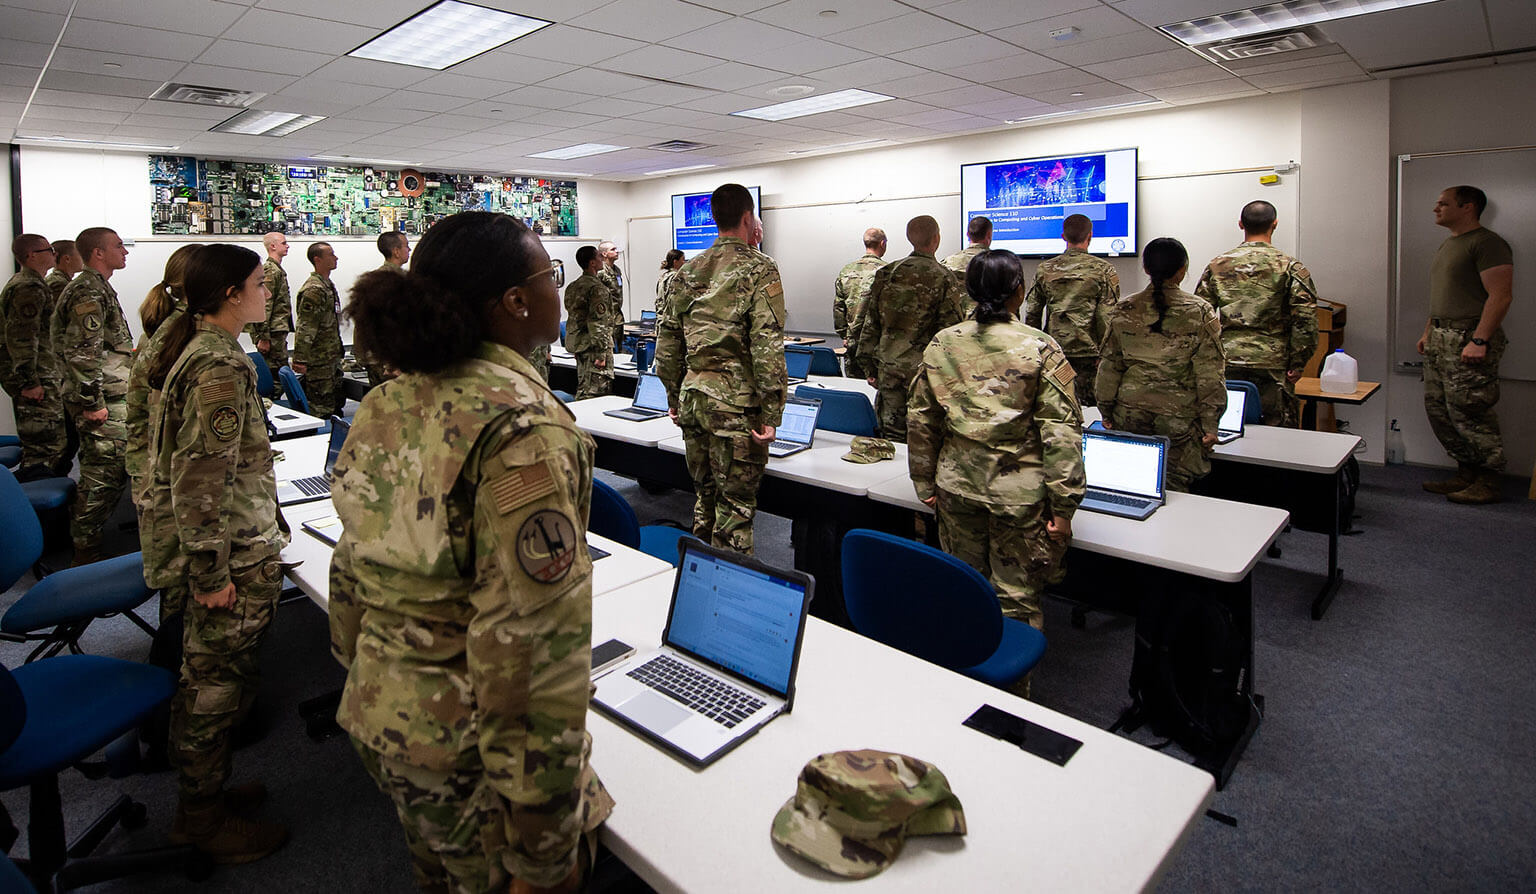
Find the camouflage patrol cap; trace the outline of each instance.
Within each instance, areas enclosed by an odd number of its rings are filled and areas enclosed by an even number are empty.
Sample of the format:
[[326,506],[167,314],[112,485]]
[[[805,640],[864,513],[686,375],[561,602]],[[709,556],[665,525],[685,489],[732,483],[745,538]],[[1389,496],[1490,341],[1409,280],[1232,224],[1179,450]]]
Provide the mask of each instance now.
[[927,763],[905,755],[873,750],[856,750],[823,754],[810,761],[800,773],[796,794],[780,809],[772,824],[772,838],[792,852],[833,873],[850,878],[866,878],[882,872],[900,852],[908,835],[966,834],[964,811],[941,771]]
[[843,460],[862,464],[894,459],[895,455],[895,448],[891,441],[880,438],[860,436],[853,438],[850,444],[850,450],[842,456]]

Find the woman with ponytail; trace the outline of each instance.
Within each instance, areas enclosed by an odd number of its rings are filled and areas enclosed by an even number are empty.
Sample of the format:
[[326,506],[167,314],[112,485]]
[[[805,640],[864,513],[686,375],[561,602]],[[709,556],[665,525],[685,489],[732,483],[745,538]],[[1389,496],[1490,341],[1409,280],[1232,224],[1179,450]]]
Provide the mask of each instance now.
[[337,717],[378,786],[394,803],[411,854],[416,883],[425,891],[506,891],[534,891],[574,891],[584,880],[592,834],[613,805],[589,766],[590,738],[586,730],[590,667],[592,565],[585,543],[595,445],[538,375],[528,355],[558,338],[561,306],[553,265],[535,233],[510,216],[472,210],[435,223],[419,241],[408,273],[364,273],[352,290],[348,310],[359,349],[402,372],[366,395],[333,471],[332,495],[344,528],[329,570],[332,650],[349,671]]
[[1207,302],[1178,288],[1187,273],[1188,254],[1178,239],[1162,237],[1150,241],[1143,250],[1143,268],[1151,280],[1148,288],[1119,302],[1109,313],[1095,392],[1105,427],[1141,434],[1167,436],[1172,444],[1167,461],[1166,488],[1172,491],[1188,491],[1192,482],[1210,472],[1209,455],[1217,439],[1219,419],[1225,407],[1225,363],[1217,315]]
[[659,316],[661,312],[666,289],[671,280],[682,267],[686,259],[684,253],[677,249],[671,249],[665,255],[660,268],[661,272],[657,282],[655,308]]
[[[984,574],[997,590],[1005,615],[1042,628],[1041,597],[1047,584],[1060,579],[1073,516],[1085,490],[1081,445],[1081,414],[1073,387],[1073,370],[1057,343],[1043,332],[1021,322],[1017,314],[1027,292],[1021,262],[1012,252],[992,249],[973,257],[966,270],[966,288],[975,303],[973,319],[940,331],[924,352],[922,369],[912,383],[908,412],[909,468],[919,497],[936,509],[941,547]],[[1017,689],[1027,696],[1027,678]]]
[[[153,337],[167,319],[180,312],[185,300],[181,297],[187,261],[203,245],[190,243],[178,247],[167,260],[162,281],[150,290],[139,310],[144,330],[136,346],[126,397],[126,424],[125,463],[132,499],[136,506],[143,502],[148,443],[147,428],[149,418],[159,397],[159,389],[151,390],[147,382],[150,362],[158,352],[163,339],[158,340]],[[162,599],[161,613],[163,618],[168,607]]]

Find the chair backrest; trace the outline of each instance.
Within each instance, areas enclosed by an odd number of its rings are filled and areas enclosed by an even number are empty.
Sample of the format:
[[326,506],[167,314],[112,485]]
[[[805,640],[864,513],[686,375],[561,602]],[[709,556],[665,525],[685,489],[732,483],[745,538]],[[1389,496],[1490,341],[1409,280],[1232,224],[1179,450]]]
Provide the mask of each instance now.
[[855,631],[920,658],[951,669],[969,668],[990,659],[1002,641],[1003,616],[994,588],[981,574],[955,557],[915,541],[867,529],[848,531],[842,542],[842,582],[846,607]]
[[588,527],[590,531],[630,547],[638,549],[640,545],[640,530],[637,516],[625,498],[615,489],[600,480],[594,478]]
[[[27,712],[24,694],[10,670],[0,664],[0,753],[4,753],[20,736],[25,724]],[[0,890],[6,890],[4,886],[0,884]]]
[[637,372],[642,373],[647,372],[653,359],[656,345],[655,341],[651,339],[640,339],[635,346],[634,356]]
[[812,360],[810,371],[811,375],[832,376],[842,376],[843,372],[837,356],[832,348],[821,345],[806,346],[812,355]]
[[259,352],[247,352],[255,367],[257,382],[257,392],[262,397],[271,398],[275,392],[275,386],[270,369],[264,357]]
[[1254,383],[1243,380],[1226,380],[1226,387],[1244,391],[1246,395],[1243,420],[1245,424],[1258,424],[1262,422],[1262,413],[1261,398],[1258,388]]
[[565,346],[566,330],[566,320],[562,320],[560,324],[560,337],[559,341],[562,346]]
[[821,408],[817,420],[817,428],[859,436],[872,436],[876,434],[878,422],[869,399],[859,392],[822,388],[815,385],[802,384],[795,391],[797,397],[821,400]]
[[0,553],[0,591],[9,589],[40,559],[44,546],[42,528],[30,501],[11,471],[0,467],[0,526],[5,532]]
[[279,369],[279,375],[282,380],[285,393],[293,404],[292,408],[304,413],[310,413],[310,405],[299,381],[298,375],[288,366],[284,366]]

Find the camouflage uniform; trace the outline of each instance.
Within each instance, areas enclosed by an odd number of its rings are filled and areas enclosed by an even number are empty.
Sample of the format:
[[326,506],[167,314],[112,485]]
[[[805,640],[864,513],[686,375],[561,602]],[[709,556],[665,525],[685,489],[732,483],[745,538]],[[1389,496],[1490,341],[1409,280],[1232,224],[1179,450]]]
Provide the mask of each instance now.
[[267,303],[267,318],[264,322],[248,324],[244,329],[254,343],[263,339],[270,340],[270,349],[262,355],[266,361],[277,393],[281,393],[281,381],[277,370],[290,364],[287,343],[288,335],[293,331],[292,302],[286,273],[280,263],[269,258],[263,264],[264,282],[270,293]]
[[[1118,274],[1111,264],[1080,249],[1069,248],[1066,252],[1039,265],[1026,299],[1025,321],[1031,326],[1041,328],[1054,338],[1065,353],[1075,372],[1076,395],[1080,406],[1093,406],[1096,375],[1107,316],[1121,297]],[[1045,309],[1049,311],[1049,320],[1041,327]]]
[[969,265],[974,258],[988,250],[985,246],[971,244],[966,248],[943,259],[942,265],[955,273],[963,291],[965,290],[965,281]]
[[1215,434],[1226,403],[1220,324],[1213,309],[1204,300],[1169,286],[1164,292],[1168,305],[1161,322],[1161,332],[1152,330],[1159,318],[1151,287],[1119,303],[1109,314],[1096,387],[1098,406],[1108,424],[1126,432],[1169,437],[1171,445],[1167,460],[1166,489],[1187,492],[1192,481],[1209,473],[1209,449],[1201,445],[1204,434]]
[[546,344],[535,348],[530,355],[529,360],[543,381],[548,385],[550,374],[550,346]]
[[656,369],[684,435],[687,465],[696,493],[693,532],[702,541],[750,554],[758,487],[768,459],[768,444],[757,443],[749,433],[766,425],[777,427],[781,421],[787,382],[782,331],[786,315],[781,281],[775,261],[735,237],[719,237],[709,249],[687,262],[670,283],[664,314],[657,321]]
[[[73,279],[55,308],[51,322],[51,336],[64,366],[64,404],[75,420],[80,439],[80,480],[71,517],[71,536],[77,550],[89,554],[99,547],[104,527],[121,497],[127,482],[124,462],[126,410],[125,399],[133,349],[132,336],[115,291],[97,271],[88,267]],[[95,424],[83,422],[82,414],[104,408],[109,412],[106,420]]]
[[48,287],[55,302],[61,297],[65,288],[72,280],[72,276],[56,268],[49,272],[45,278],[45,282]]
[[605,819],[613,804],[590,767],[586,721],[590,687],[591,563],[584,539],[592,485],[594,444],[521,355],[487,342],[469,359],[431,376],[405,374],[368,393],[335,468],[333,494],[344,528],[329,570],[332,651],[349,672],[338,716],[382,790],[393,799],[413,858],[417,881],[425,890],[505,891],[507,873],[539,886],[563,880],[576,861],[579,839]]
[[[18,469],[53,475],[68,463],[68,443],[60,376],[59,359],[54,349],[49,324],[56,301],[44,279],[31,269],[23,267],[0,289],[0,386],[11,398],[17,431],[23,452]],[[21,397],[21,391],[41,386],[43,390],[42,398],[36,401]]]
[[656,290],[656,300],[654,308],[659,318],[663,311],[664,303],[664,297],[671,279],[676,275],[677,271],[673,269],[662,270],[658,279]]
[[[181,680],[172,708],[171,755],[179,771],[182,803],[195,806],[218,798],[229,775],[232,750],[231,729],[255,698],[259,676],[258,645],[275,609],[283,578],[278,555],[288,539],[278,526],[272,456],[253,364],[232,334],[210,323],[198,323],[195,333],[168,374],[149,423],[149,492],[166,495],[146,502],[141,542],[152,545],[145,553],[146,576],[180,580],[191,593],[212,594],[233,583],[236,601],[231,609],[210,609],[192,599],[186,599]],[[161,347],[151,338],[151,351]]]
[[341,362],[344,352],[339,329],[340,301],[336,288],[329,278],[313,272],[297,295],[297,327],[292,360],[306,366],[303,387],[313,415],[323,418],[339,414],[345,400],[342,382]]
[[1299,407],[1293,384],[1286,376],[1287,370],[1300,370],[1309,362],[1318,342],[1315,287],[1305,265],[1266,242],[1247,242],[1214,258],[1205,268],[1194,294],[1209,301],[1219,316],[1223,349],[1227,358],[1227,378],[1253,382],[1258,388],[1265,423],[1295,428],[1299,423]]
[[885,264],[883,258],[870,254],[865,254],[844,266],[837,275],[834,288],[833,320],[836,333],[844,341],[846,374],[851,377],[863,377],[864,374],[854,358],[852,349],[857,339],[857,329],[853,323],[859,320],[875,273]]
[[610,394],[613,374],[613,356],[614,330],[621,327],[622,321],[613,311],[611,294],[597,276],[585,273],[566,287],[564,301],[568,316],[566,327],[566,348],[576,356],[578,388],[575,396],[578,400]]
[[968,321],[939,332],[923,354],[923,366],[912,385],[908,418],[909,468],[919,498],[936,496],[941,546],[986,576],[997,590],[1005,615],[1042,628],[1041,598],[1047,584],[1061,580],[1066,546],[1049,539],[1045,523],[1052,518],[1072,518],[1085,490],[1081,443],[1082,416],[1073,393],[1073,369],[1055,342],[1045,334],[1016,320],[987,324]]
[[[616,265],[605,265],[595,276],[607,287],[611,295],[612,305],[612,312],[617,319],[623,321],[625,314],[625,309],[623,293],[623,278],[622,273]],[[616,339],[622,337],[622,326],[617,326],[614,333]],[[617,339],[614,343],[615,350],[619,345]]]
[[949,270],[938,263],[932,255],[914,251],[911,255],[880,268],[873,279],[866,300],[857,343],[856,358],[866,375],[874,379],[878,390],[876,404],[881,437],[904,443],[907,436],[907,401],[909,389],[922,364],[923,351],[939,330],[959,323],[967,314],[965,291]]

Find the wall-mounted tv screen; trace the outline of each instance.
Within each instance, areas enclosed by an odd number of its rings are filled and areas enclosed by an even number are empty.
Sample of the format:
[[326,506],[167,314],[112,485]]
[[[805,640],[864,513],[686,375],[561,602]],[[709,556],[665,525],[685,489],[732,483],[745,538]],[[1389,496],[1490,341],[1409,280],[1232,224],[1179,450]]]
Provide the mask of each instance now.
[[1106,256],[1137,254],[1137,148],[1105,151],[961,165],[962,232],[974,217],[985,216],[993,223],[992,249],[1006,249],[1025,257],[1049,257],[1063,252],[1062,221],[1072,214],[1083,214],[1093,222],[1093,236],[1088,252]]
[[[674,248],[681,250],[690,259],[709,247],[718,236],[718,229],[711,212],[711,192],[672,195],[672,228]],[[760,219],[762,213],[760,187],[747,187],[752,196],[754,210]]]

